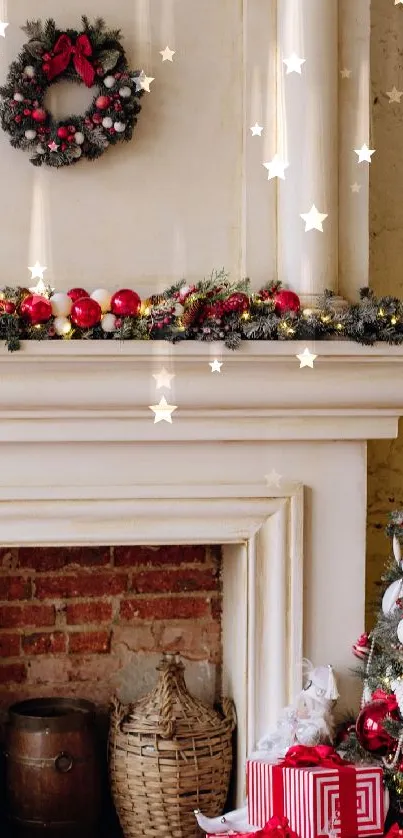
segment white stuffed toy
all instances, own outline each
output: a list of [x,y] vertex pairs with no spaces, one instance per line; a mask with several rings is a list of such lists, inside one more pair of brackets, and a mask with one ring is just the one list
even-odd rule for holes
[[314,668],[310,662],[306,660],[307,672],[307,678],[306,685],[297,698],[295,704],[284,708],[276,725],[271,731],[258,742],[258,749],[252,757],[276,760],[284,756],[288,748],[296,744],[311,746],[331,742],[333,733],[333,725],[332,712],[335,702],[339,696],[332,666],[321,666]]

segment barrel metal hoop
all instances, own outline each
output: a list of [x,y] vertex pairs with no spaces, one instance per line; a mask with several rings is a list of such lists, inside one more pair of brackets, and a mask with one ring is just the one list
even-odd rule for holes
[[[91,762],[94,758],[93,756],[83,757],[74,757],[64,752],[62,752],[55,757],[45,758],[38,758],[18,756],[9,753],[5,753],[6,758],[17,764],[30,765],[39,768],[43,768],[51,766],[55,767],[60,773],[65,773],[71,769],[74,765],[83,764]],[[61,760],[67,758],[70,765],[69,769],[61,767]]]

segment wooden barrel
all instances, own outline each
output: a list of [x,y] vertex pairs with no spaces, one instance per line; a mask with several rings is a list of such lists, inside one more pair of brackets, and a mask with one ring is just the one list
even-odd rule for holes
[[14,834],[18,838],[38,838],[45,835],[49,838],[87,838],[99,835],[98,825],[100,804],[100,767],[97,755],[95,728],[95,708],[92,703],[82,700],[55,698],[44,698],[25,701],[10,707],[6,738],[6,788],[8,812]]

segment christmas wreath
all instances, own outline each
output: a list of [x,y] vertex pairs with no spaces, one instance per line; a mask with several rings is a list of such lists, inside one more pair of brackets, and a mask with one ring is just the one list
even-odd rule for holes
[[[10,65],[6,84],[0,88],[0,115],[2,127],[9,135],[13,147],[31,152],[31,162],[37,166],[44,164],[58,168],[73,164],[84,158],[91,160],[100,157],[107,148],[123,140],[130,140],[140,110],[139,99],[143,93],[141,72],[130,73],[119,30],[108,30],[101,17],[91,26],[87,17],[82,16],[82,31],[57,29],[54,19],[47,20],[45,24],[40,21],[28,21],[23,29],[29,37],[17,59]],[[89,107],[83,115],[72,115],[60,121],[54,119],[44,103],[48,87],[61,79],[98,88]]]
[[10,350],[19,349],[22,340],[112,340],[167,340],[173,342],[188,340],[223,342],[229,349],[237,349],[244,340],[313,340],[346,339],[370,346],[379,341],[395,345],[403,345],[403,301],[393,297],[377,298],[369,288],[361,289],[359,302],[350,304],[341,309],[333,305],[333,293],[326,292],[315,308],[302,308],[297,293],[281,287],[281,282],[272,282],[257,291],[251,289],[249,280],[231,281],[223,270],[195,284],[188,284],[184,279],[161,293],[142,300],[133,289],[122,289],[112,294],[106,289],[98,288],[90,294],[85,288],[73,288],[67,292],[56,292],[42,281],[35,289],[5,287],[0,290],[0,340],[4,340]]

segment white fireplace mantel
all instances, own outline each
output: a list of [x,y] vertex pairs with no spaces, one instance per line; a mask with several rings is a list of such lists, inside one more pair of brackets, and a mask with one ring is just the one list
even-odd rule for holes
[[[173,347],[166,343],[80,342],[25,343],[18,353],[0,352],[0,545],[221,543],[223,548],[223,687],[236,701],[238,716],[238,753],[240,762],[299,688],[302,653],[316,663],[332,663],[338,675],[344,705],[350,707],[354,696],[351,645],[364,627],[366,519],[366,440],[396,437],[403,408],[403,349],[380,346],[365,348],[346,342],[314,342],[309,347],[318,356],[313,368],[300,368],[296,357],[306,346],[298,343],[245,343],[237,353],[207,344],[187,342]],[[176,407],[172,424],[155,422],[149,406],[158,403],[163,394]],[[174,375],[171,390],[157,389],[153,375],[164,367]],[[212,373],[209,362],[217,358],[223,362],[221,373]],[[238,803],[243,797],[243,771],[238,772]]]

